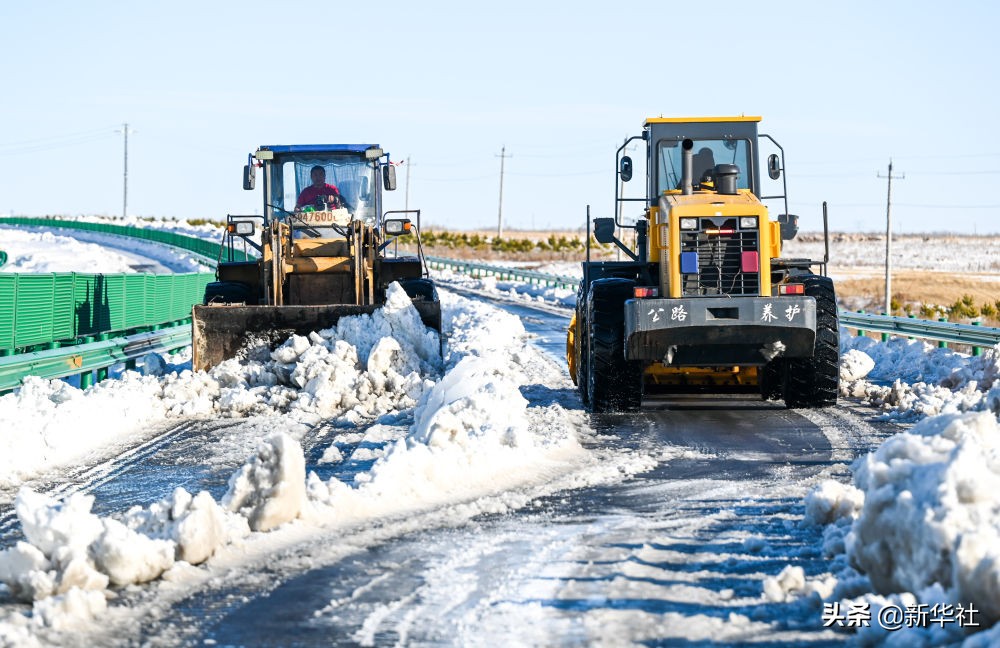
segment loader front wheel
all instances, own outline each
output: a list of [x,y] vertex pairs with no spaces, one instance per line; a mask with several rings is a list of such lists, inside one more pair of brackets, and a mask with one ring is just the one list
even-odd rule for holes
[[830,278],[817,275],[809,275],[802,280],[805,285],[805,295],[814,297],[816,301],[816,335],[813,357],[788,359],[784,384],[784,398],[787,408],[815,408],[836,406],[839,387],[839,323],[834,286]]
[[[420,312],[425,325],[440,333],[442,332],[442,324],[440,302],[433,280],[426,278],[412,278],[399,281],[400,285]],[[428,304],[433,306],[426,306]]]
[[438,301],[438,297],[435,286],[432,280],[425,278],[401,279],[399,283],[412,301],[419,301],[434,302]]
[[575,375],[573,379],[576,384],[583,402],[585,406],[590,404],[589,387],[589,362],[588,341],[589,329],[586,318],[587,310],[587,300],[584,286],[582,282],[577,294],[577,299],[573,350]]
[[257,303],[254,291],[251,287],[246,284],[239,282],[227,281],[225,282],[211,282],[206,284],[203,302],[203,305],[220,304],[239,304],[254,305]]
[[619,278],[604,278],[593,282],[588,293],[586,326],[587,336],[587,379],[591,410],[596,413],[637,411],[641,405],[643,384],[641,363],[627,360],[625,354],[624,302],[633,297],[635,281]]

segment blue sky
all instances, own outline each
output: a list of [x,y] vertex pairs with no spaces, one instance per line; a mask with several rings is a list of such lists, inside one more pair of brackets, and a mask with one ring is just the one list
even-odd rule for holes
[[[791,208],[807,230],[820,227],[820,204],[828,200],[833,229],[879,231],[885,228],[885,172],[890,156],[905,179],[893,183],[894,231],[1000,232],[1000,143],[996,29],[1000,10],[991,2],[692,3],[666,2],[550,3],[512,1],[503,3],[301,2],[91,2],[4,3],[0,148],[0,214],[119,214],[122,209],[122,121],[136,130],[129,138],[129,213],[146,216],[215,217],[259,210],[259,192],[242,192],[240,178],[245,156],[260,144],[377,142],[398,159],[411,159],[409,201],[431,223],[452,228],[496,227],[501,146],[507,149],[503,215],[507,228],[578,227],[589,202],[596,216],[612,214],[615,149],[650,116],[755,114],[785,149]],[[398,168],[400,185],[387,206],[403,207],[406,169]]]

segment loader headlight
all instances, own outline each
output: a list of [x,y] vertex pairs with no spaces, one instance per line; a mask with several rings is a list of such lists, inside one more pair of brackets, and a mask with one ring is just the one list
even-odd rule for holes
[[758,221],[757,217],[741,217],[739,220],[739,225],[740,229],[756,229],[757,227]]
[[235,221],[228,224],[227,229],[229,233],[241,236],[249,236],[254,234],[254,223],[250,221]]
[[697,218],[680,218],[680,230],[697,230]]

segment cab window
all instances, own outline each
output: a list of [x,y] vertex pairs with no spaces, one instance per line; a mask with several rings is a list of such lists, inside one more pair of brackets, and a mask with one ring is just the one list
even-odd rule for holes
[[[733,164],[741,168],[737,186],[741,189],[750,189],[751,174],[749,141],[741,139],[705,139],[693,141],[693,172],[692,182],[696,187],[706,171],[711,171],[717,164]],[[658,145],[657,165],[658,169],[658,193],[681,188],[682,161],[680,140],[663,140]]]

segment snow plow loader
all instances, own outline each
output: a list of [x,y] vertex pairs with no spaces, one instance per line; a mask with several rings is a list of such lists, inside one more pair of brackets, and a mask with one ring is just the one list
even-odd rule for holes
[[[839,323],[833,282],[825,275],[828,252],[822,261],[781,256],[782,242],[797,235],[797,217],[788,214],[782,149],[771,136],[758,133],[759,117],[647,118],[642,134],[627,139],[616,154],[615,213],[632,201],[645,203],[643,214],[632,223],[614,218],[593,219],[593,236],[599,243],[615,245],[628,261],[591,261],[589,244],[575,312],[569,328],[566,354],[571,374],[585,403],[595,412],[635,411],[641,407],[644,393],[713,392],[758,392],[766,400],[782,400],[789,409],[835,406],[839,379]],[[645,142],[646,189],[644,198],[623,198],[618,192],[633,176],[633,161],[622,153],[634,139]],[[776,151],[766,157],[767,191],[763,187],[759,162],[764,148]],[[785,211],[772,221],[765,201],[778,201]],[[634,229],[634,248],[627,246],[616,234],[624,229]],[[591,222],[588,206],[587,225],[589,242]]]
[[[341,317],[373,313],[384,304],[388,285],[397,281],[412,300],[425,325],[441,332],[441,311],[435,287],[428,275],[419,236],[420,210],[382,211],[382,190],[396,189],[395,169],[380,146],[364,145],[317,145],[263,146],[249,156],[243,175],[243,189],[254,190],[258,168],[263,172],[264,215],[229,215],[215,281],[206,286],[203,304],[192,307],[193,369],[206,370],[231,357],[258,358],[294,333],[302,335],[334,326]],[[387,253],[399,237],[416,236],[418,256],[401,256]]]

